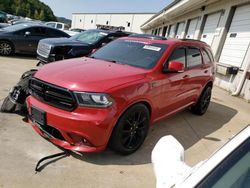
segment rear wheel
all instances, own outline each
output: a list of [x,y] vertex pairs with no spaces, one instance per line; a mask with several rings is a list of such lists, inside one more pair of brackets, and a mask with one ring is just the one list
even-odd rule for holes
[[14,48],[12,44],[10,42],[6,41],[0,41],[0,55],[8,56],[12,54],[13,54],[14,50]]
[[110,144],[111,150],[112,149],[117,152],[125,155],[130,154],[136,151],[143,143],[147,135],[149,127],[150,117],[149,112],[146,106],[142,104],[136,104],[130,108],[122,115],[114,129],[111,136],[109,146]]
[[195,114],[199,115],[203,115],[207,110],[210,103],[211,98],[212,88],[210,87],[206,87],[203,91],[199,99],[199,100],[195,106],[191,107],[191,111]]

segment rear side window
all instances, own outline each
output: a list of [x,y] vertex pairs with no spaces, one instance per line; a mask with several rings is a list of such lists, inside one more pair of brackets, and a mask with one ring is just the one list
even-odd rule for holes
[[192,47],[188,47],[187,50],[187,67],[192,67],[197,66],[202,64],[202,58],[200,52],[200,50],[196,48]]
[[202,49],[203,58],[205,63],[212,63],[213,61],[214,60],[210,58],[212,57],[210,57],[208,52],[204,49]]
[[31,35],[34,36],[42,36],[46,35],[46,29],[42,27],[33,27],[31,30]]
[[185,48],[177,48],[179,49],[175,49],[168,60],[168,62],[173,61],[177,61],[183,63],[183,64],[185,68],[186,63],[186,59]]
[[67,37],[69,36],[65,33],[59,30],[53,29],[51,29],[47,28],[47,34],[52,37]]
[[61,24],[57,24],[56,28],[58,29],[62,29],[63,27],[63,25]]
[[210,58],[212,61],[212,62],[216,61],[214,59],[213,52],[212,54],[211,50],[207,49],[204,49],[208,54]]

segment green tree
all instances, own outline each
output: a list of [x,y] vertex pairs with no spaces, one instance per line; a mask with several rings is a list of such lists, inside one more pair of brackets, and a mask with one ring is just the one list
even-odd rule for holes
[[39,20],[39,14],[37,9],[36,9],[34,14],[34,18],[38,20]]
[[56,18],[53,12],[50,7],[43,3],[38,0],[0,0],[0,10],[4,11],[10,14],[13,14],[19,16],[27,17],[35,19],[40,19],[43,21],[56,21]]
[[39,19],[41,20],[45,20],[44,10],[42,9],[40,12]]

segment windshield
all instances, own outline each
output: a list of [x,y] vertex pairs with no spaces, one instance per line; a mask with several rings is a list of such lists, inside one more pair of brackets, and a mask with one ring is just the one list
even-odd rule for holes
[[13,31],[17,31],[25,28],[29,26],[28,24],[16,24],[18,25],[13,25],[3,28],[4,31],[8,31],[12,32]]
[[71,38],[71,39],[75,39],[75,40],[83,42],[89,44],[94,44],[101,40],[103,38],[108,35],[107,33],[100,31],[96,31],[90,30],[79,34],[72,37]]
[[90,57],[94,58],[101,59],[118,63],[123,64],[129,65],[142,68],[149,69],[153,68],[161,57],[166,49],[167,49],[167,45],[165,44],[153,43],[149,43],[141,41],[129,40],[117,40],[108,44],[91,55]]
[[55,28],[56,27],[56,23],[48,23],[44,24],[47,25],[47,26]]

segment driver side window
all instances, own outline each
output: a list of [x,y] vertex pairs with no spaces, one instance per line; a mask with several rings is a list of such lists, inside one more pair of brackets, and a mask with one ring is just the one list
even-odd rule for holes
[[174,50],[171,55],[167,62],[168,63],[172,61],[177,61],[183,63],[184,67],[186,66],[186,52],[185,48],[178,48]]

